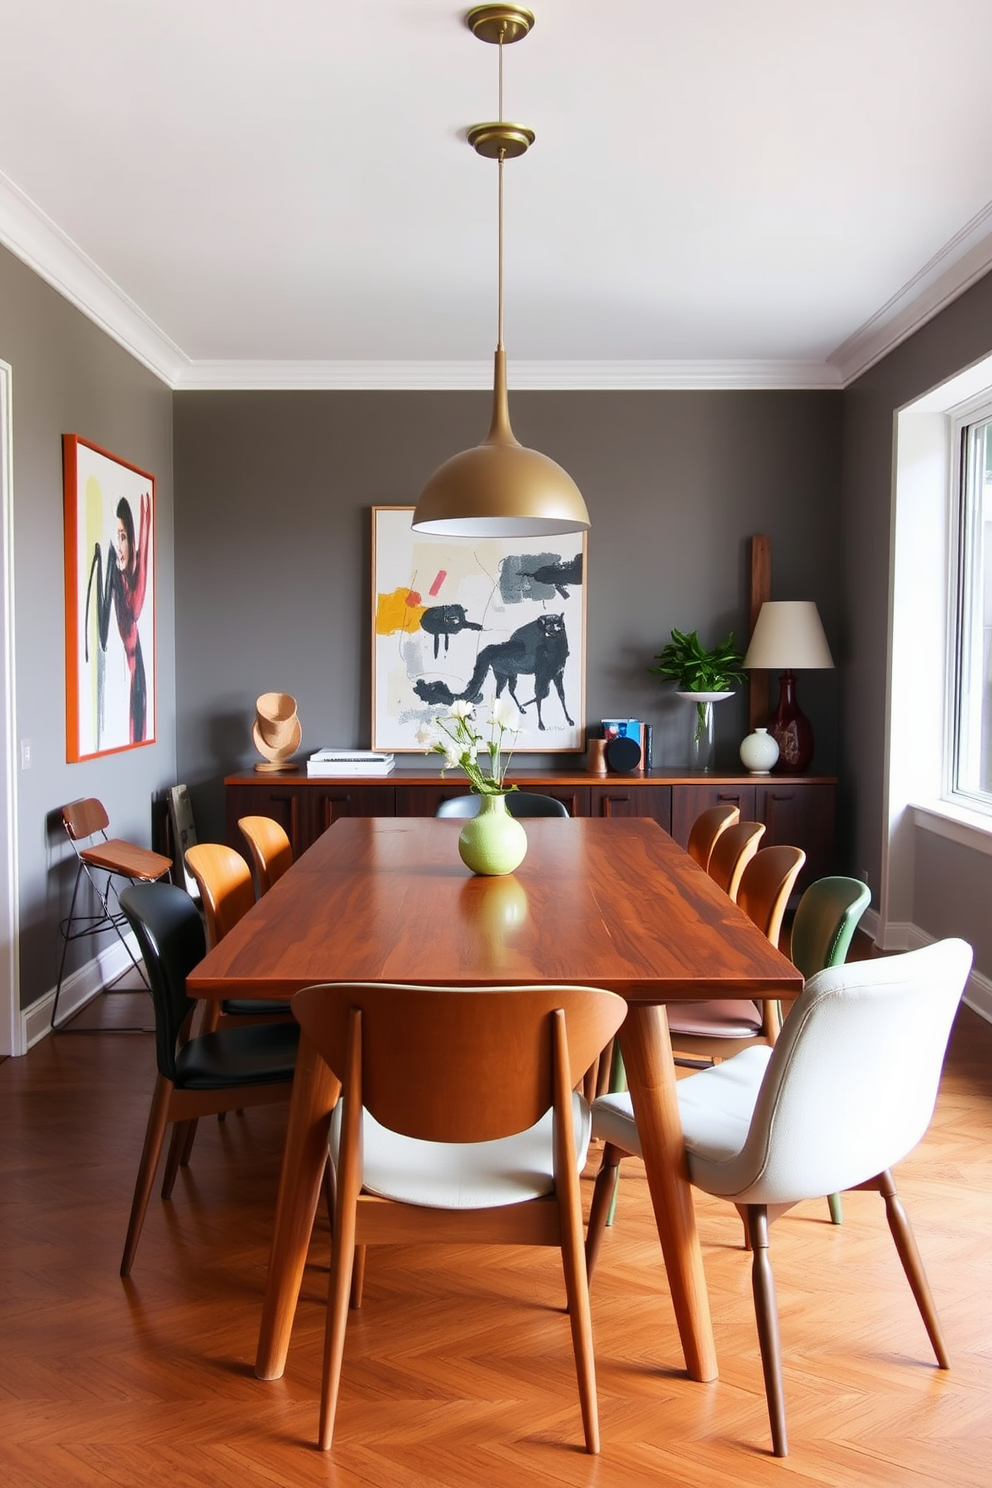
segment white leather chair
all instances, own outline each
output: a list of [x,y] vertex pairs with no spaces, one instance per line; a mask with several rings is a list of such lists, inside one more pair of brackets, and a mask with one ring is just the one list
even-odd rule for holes
[[[828,968],[811,978],[786,1019],[775,1047],[754,1045],[713,1068],[681,1080],[677,1087],[690,1179],[701,1190],[733,1201],[746,1221],[753,1252],[752,1281],[762,1363],[775,1456],[786,1456],[787,1444],[775,1291],[768,1253],[768,1223],[796,1203],[853,1188],[875,1189],[883,1195],[889,1227],[941,1369],[950,1365],[924,1269],[890,1171],[924,1136],[933,1112],[949,1031],[972,964],[971,947],[951,938],[915,952]],[[590,1274],[600,1245],[620,1157],[641,1152],[630,1099],[626,1093],[603,1096],[593,1103],[593,1134],[607,1143],[595,1190],[587,1239],[587,1264]]]

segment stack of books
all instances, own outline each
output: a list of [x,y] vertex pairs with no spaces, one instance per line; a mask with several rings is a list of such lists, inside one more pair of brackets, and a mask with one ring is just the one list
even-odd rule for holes
[[394,757],[392,753],[328,747],[318,750],[307,759],[307,773],[311,776],[384,776],[394,769]]

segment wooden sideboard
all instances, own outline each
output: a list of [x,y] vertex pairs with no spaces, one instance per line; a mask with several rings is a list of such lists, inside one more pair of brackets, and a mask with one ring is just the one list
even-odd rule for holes
[[[710,806],[726,802],[739,805],[743,819],[763,821],[767,829],[761,845],[790,844],[802,847],[808,856],[799,887],[835,871],[835,781],[834,777],[729,775],[655,771],[644,774],[595,776],[580,770],[529,771],[521,767],[508,777],[521,788],[555,796],[576,816],[633,816],[653,818],[684,847],[695,816]],[[432,816],[441,799],[466,793],[466,782],[453,772],[442,780],[435,769],[399,767],[387,777],[308,777],[305,767],[278,774],[245,772],[225,778],[227,841],[242,852],[245,845],[237,824],[240,817],[257,813],[277,819],[289,835],[296,857],[306,850],[334,821],[343,816]]]

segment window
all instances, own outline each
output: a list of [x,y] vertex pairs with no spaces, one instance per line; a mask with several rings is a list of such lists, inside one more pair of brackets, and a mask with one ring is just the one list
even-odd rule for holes
[[987,405],[957,423],[959,460],[959,501],[956,528],[956,603],[954,607],[952,717],[948,785],[952,796],[966,799],[974,808],[992,813],[992,406]]

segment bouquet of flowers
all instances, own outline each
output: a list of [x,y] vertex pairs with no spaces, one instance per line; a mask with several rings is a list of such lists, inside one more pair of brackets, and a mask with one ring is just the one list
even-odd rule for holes
[[458,768],[463,770],[475,792],[485,795],[497,795],[509,790],[517,790],[516,786],[505,787],[503,783],[512,753],[512,745],[502,757],[504,734],[518,734],[521,726],[518,710],[509,699],[493,699],[488,722],[488,737],[478,727],[473,704],[463,700],[453,702],[449,716],[435,718],[432,725],[418,731],[418,741],[425,745],[427,753],[438,753],[444,756],[442,771]]

